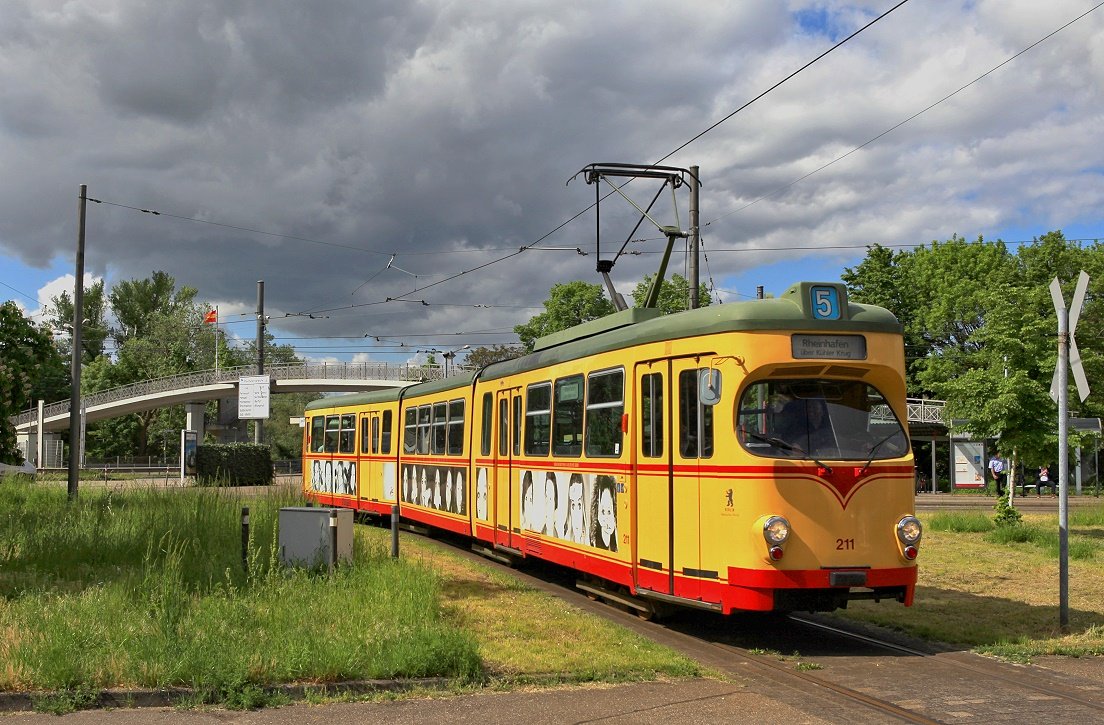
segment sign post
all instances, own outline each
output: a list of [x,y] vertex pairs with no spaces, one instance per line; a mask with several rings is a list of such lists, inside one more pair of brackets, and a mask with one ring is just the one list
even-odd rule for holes
[[1056,276],[1049,286],[1058,321],[1058,360],[1050,391],[1051,396],[1058,404],[1059,460],[1058,481],[1059,503],[1059,550],[1060,568],[1059,575],[1060,627],[1067,632],[1069,624],[1068,561],[1068,497],[1069,475],[1068,446],[1069,420],[1068,391],[1068,373],[1071,367],[1080,399],[1084,401],[1090,392],[1074,337],[1075,330],[1083,304],[1089,280],[1087,273],[1080,271],[1071,305],[1067,310],[1059,281]]

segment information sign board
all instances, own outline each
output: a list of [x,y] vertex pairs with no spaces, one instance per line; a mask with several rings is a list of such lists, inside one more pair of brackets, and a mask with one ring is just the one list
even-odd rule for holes
[[253,376],[239,376],[238,419],[246,420],[267,419],[270,414],[270,378],[266,375],[257,375]]

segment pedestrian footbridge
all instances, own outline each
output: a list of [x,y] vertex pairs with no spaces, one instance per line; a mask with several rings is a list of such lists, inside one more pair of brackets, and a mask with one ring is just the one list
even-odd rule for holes
[[[136,412],[183,404],[200,404],[213,400],[237,397],[239,377],[257,375],[256,366],[242,366],[215,370],[200,371],[141,382],[87,395],[82,400],[85,423],[91,423]],[[444,375],[440,366],[399,364],[338,362],[334,363],[300,363],[265,366],[264,374],[272,379],[272,393],[325,392],[364,392],[405,386],[416,382],[439,379]],[[908,398],[907,403],[908,426],[913,435],[947,435],[943,418],[943,401]],[[66,400],[43,406],[42,432],[55,432],[68,430],[70,401]],[[17,433],[27,433],[37,428],[38,410],[33,409],[11,417]]]
[[[237,397],[239,377],[258,375],[256,366],[242,366],[215,370],[201,371],[146,381],[87,395],[82,398],[85,422],[89,423],[137,412],[181,404],[197,404],[212,400]],[[413,383],[442,377],[442,369],[436,366],[400,365],[381,363],[339,363],[267,364],[263,373],[272,379],[272,393],[327,392],[362,392],[406,386]],[[42,427],[43,432],[55,432],[69,429],[70,400],[44,405]],[[31,409],[11,418],[18,434],[37,429],[38,409]]]

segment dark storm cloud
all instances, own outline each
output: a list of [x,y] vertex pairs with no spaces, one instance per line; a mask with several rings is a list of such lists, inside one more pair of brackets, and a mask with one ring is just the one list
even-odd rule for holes
[[[35,266],[71,255],[78,184],[85,181],[96,199],[166,212],[159,218],[116,206],[92,205],[87,266],[112,282],[164,270],[236,314],[253,306],[257,279],[266,280],[266,307],[287,334],[395,336],[509,328],[534,312],[475,305],[540,305],[552,283],[574,279],[596,281],[593,214],[587,214],[542,242],[569,251],[531,251],[439,285],[433,283],[495,260],[539,239],[594,201],[594,188],[568,178],[589,162],[654,162],[884,9],[869,3],[753,2],[329,2],[88,0],[63,3],[7,2],[0,25],[0,249]],[[1047,219],[1040,232],[1099,205],[1101,156],[1092,131],[1101,114],[1102,60],[1093,55],[1104,21],[1093,16],[1050,47],[862,151],[795,186],[791,182],[840,156],[989,68],[1085,8],[1076,0],[1046,6],[1020,0],[907,7],[665,163],[703,167],[702,211],[713,279],[792,254],[723,255],[720,249],[925,241]],[[661,242],[644,226],[629,250],[654,253],[620,258],[614,276],[623,294],[654,267]],[[603,256],[610,256],[632,228],[628,206],[613,198],[603,205]],[[168,214],[284,235],[274,236],[172,218]],[[653,193],[636,184],[632,195],[646,204]],[[391,296],[429,302],[378,304]],[[333,308],[313,320],[297,313]]]

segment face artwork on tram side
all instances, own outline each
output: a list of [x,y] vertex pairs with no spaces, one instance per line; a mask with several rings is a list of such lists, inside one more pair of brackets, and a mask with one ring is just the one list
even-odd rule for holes
[[393,462],[385,462],[382,467],[383,487],[383,498],[390,501],[395,499],[396,491],[396,464]]
[[480,520],[487,520],[487,506],[488,488],[487,484],[488,472],[487,468],[479,467],[477,471],[476,496],[476,518]]
[[402,466],[401,502],[461,515],[467,515],[464,469],[445,466],[419,465],[406,464]]
[[521,529],[579,544],[612,551],[617,551],[617,484],[613,476],[598,474],[565,473],[550,471],[524,470],[519,477],[519,490]]
[[311,491],[336,495],[357,496],[356,466],[354,461],[314,460],[311,465]]

